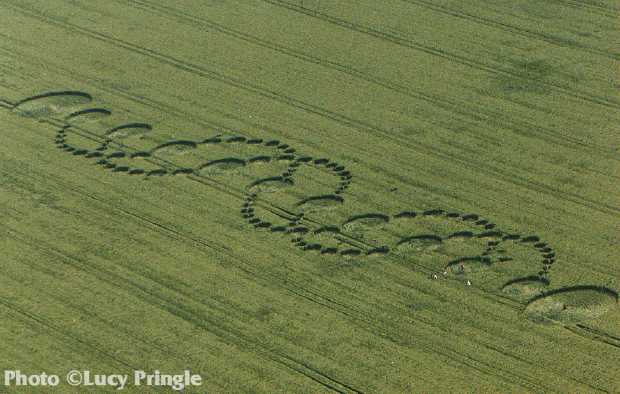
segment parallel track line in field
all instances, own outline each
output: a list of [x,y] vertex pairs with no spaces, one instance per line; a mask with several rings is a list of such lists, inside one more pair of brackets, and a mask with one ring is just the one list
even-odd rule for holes
[[[438,354],[449,359],[458,364],[465,364],[470,368],[479,372],[485,375],[491,374],[497,376],[501,376],[493,365],[475,359],[469,356],[464,356],[459,353],[450,355],[451,352],[446,353],[446,351],[441,352],[436,348],[431,345],[420,346],[421,342],[416,342],[416,347],[423,347],[426,352]],[[159,301],[151,302],[143,297],[140,297],[143,301],[167,311],[172,314],[183,319],[192,324],[196,325],[196,319],[206,320],[205,315],[196,315],[196,311],[191,311],[189,317],[181,313],[176,313],[168,307],[164,306],[167,300],[148,290],[144,287],[134,283],[139,290],[146,292],[150,295],[159,299]],[[248,344],[243,341],[250,339],[243,338],[242,344],[237,341],[230,341],[229,336],[235,334],[233,333],[226,337],[222,337],[219,330],[213,330],[212,327],[217,327],[229,334],[232,328],[224,326],[219,328],[215,321],[209,320],[209,324],[199,325],[198,326],[214,334],[230,343],[243,349]],[[45,249],[49,252],[59,253],[67,259],[78,260],[83,264],[88,264],[75,256],[68,255],[49,246],[47,248],[40,246],[40,241],[34,239],[29,246],[41,249]],[[387,326],[377,326],[378,321],[368,321],[366,325],[370,327],[365,329],[369,332],[376,334],[377,329],[385,330]],[[95,275],[97,278],[118,286],[120,276],[116,277],[116,274],[104,271],[104,274],[110,274],[114,276],[112,279],[104,279],[99,275]],[[535,386],[538,390],[545,388],[540,386],[532,385],[532,383],[524,385],[517,380],[511,379],[502,378],[508,382],[532,389]],[[396,344],[402,346],[406,346],[401,339],[390,337],[382,334],[383,339],[387,339]],[[319,370],[313,368],[306,364],[302,365],[316,373],[321,374]],[[89,266],[87,272],[97,272],[101,270]],[[302,371],[296,370],[298,372],[320,383],[320,382]],[[350,315],[348,317],[360,324],[360,319]],[[177,301],[172,304],[177,307],[182,307],[181,303]],[[336,388],[329,386],[334,390],[340,392],[347,392]],[[130,291],[132,287],[120,286],[122,288]],[[262,346],[258,343],[252,342],[255,346]],[[357,393],[362,391],[351,389],[350,390]],[[123,279],[123,282],[132,282],[127,279]],[[256,353],[260,356],[265,356],[261,353]],[[322,305],[332,309],[328,305]],[[332,377],[328,379],[335,381]],[[272,361],[279,361],[271,358]],[[25,239],[20,239],[23,243]],[[436,330],[441,327],[435,327]],[[335,310],[337,312],[342,312]]]
[[[62,303],[66,307],[88,317],[89,321],[96,321],[100,324],[108,326],[118,332],[122,332],[124,336],[129,337],[135,341],[143,344],[148,347],[156,349],[167,356],[173,355],[178,361],[187,361],[186,355],[178,353],[175,349],[169,346],[158,343],[142,336],[137,336],[125,328],[121,326],[111,324],[109,320],[106,320],[89,309],[77,304],[70,298],[46,291],[45,289],[37,289],[38,292],[52,300]],[[48,269],[43,269],[38,265],[20,259],[19,264],[28,266],[32,269],[47,275],[58,276]],[[17,280],[17,278],[10,275],[6,276],[11,279]]]
[[[594,13],[607,17],[612,18],[617,20],[620,9],[613,7],[607,7],[600,5],[590,3],[586,0],[577,1],[571,0],[550,0],[553,2],[558,4],[562,4],[568,7],[576,9],[586,9]],[[607,12],[611,11],[612,13]]]
[[33,322],[40,326],[44,327],[47,333],[62,339],[65,341],[74,343],[78,348],[82,348],[89,352],[94,352],[101,355],[102,358],[108,359],[115,363],[124,367],[128,367],[134,370],[140,369],[138,367],[125,362],[114,355],[99,347],[90,343],[86,340],[78,336],[74,333],[70,333],[63,330],[50,321],[23,309],[9,300],[0,297],[0,305],[26,319],[26,321]]
[[[492,346],[488,348],[492,350],[494,351],[496,351],[498,350],[493,347]],[[402,310],[400,311],[396,311],[402,313],[407,313],[407,311],[402,311]],[[442,330],[440,329],[442,328],[436,326],[433,328]],[[480,343],[481,346],[484,346],[489,347],[483,343]],[[427,324],[432,325],[434,325],[430,322],[426,322]],[[405,285],[409,285],[407,284],[402,284]],[[401,307],[400,309],[402,309]],[[448,332],[447,334],[449,334]],[[385,308],[385,305],[384,306]]]
[[[362,321],[364,321],[372,327],[368,330],[375,333],[377,328],[383,328],[376,326],[377,321],[369,318],[363,318],[362,316]],[[435,325],[432,322],[426,321],[423,322],[432,326],[434,330],[442,330],[442,328]],[[433,353],[438,353],[436,349],[431,345],[430,347],[426,346],[426,351]],[[355,316],[348,313],[344,313],[345,316],[352,318],[359,323],[360,322],[359,317],[355,317]],[[401,345],[403,344],[402,340],[392,338],[391,341],[396,341],[395,343]],[[407,311],[402,308],[397,308],[396,312],[401,313],[407,313]],[[441,354],[454,360],[455,355],[449,356],[451,355]],[[382,304],[378,310],[385,310],[385,304]],[[334,308],[324,304],[320,304],[330,309]],[[486,366],[491,369],[488,370],[492,370],[495,368],[491,365]],[[386,322],[387,326],[392,326],[390,325],[394,323]],[[335,310],[336,312],[343,313],[343,310]],[[63,188],[63,190],[71,190],[70,186],[69,188]],[[478,368],[482,373],[487,373],[483,370]],[[198,242],[194,239],[191,239],[191,242]],[[317,301],[313,299],[309,299],[313,302]],[[478,360],[477,362],[482,362],[484,366],[484,362]],[[344,307],[350,310],[350,307]],[[481,343],[480,345],[484,346],[486,345]],[[471,359],[472,363],[475,360]],[[473,365],[467,364],[471,367]],[[419,346],[419,343],[415,344]],[[386,326],[382,327],[385,329]],[[458,362],[463,362],[461,361],[455,361]],[[183,236],[182,234],[179,235]]]
[[[182,318],[190,323],[195,324],[195,319],[200,318],[193,312],[191,319],[186,316],[182,314],[176,313],[168,308],[163,306],[162,302],[165,302],[165,300],[154,302],[148,302],[150,301],[141,297],[144,301],[148,303],[161,308],[178,317]],[[458,352],[457,354],[457,358],[452,357],[442,354],[443,357],[447,357],[452,360],[456,363],[461,364],[466,364],[471,368],[480,372],[484,374],[489,374],[489,372],[474,365],[470,363],[473,362],[478,362],[473,359],[470,360],[471,362],[463,362],[462,360],[458,360]],[[109,283],[118,285],[118,283],[127,282],[132,282],[126,279],[120,280],[121,277],[116,277],[110,280],[102,278],[100,275],[96,275],[96,277]],[[79,260],[83,265],[88,263],[82,261],[75,256],[70,256],[63,253],[54,249],[53,252],[57,254],[59,253],[65,257],[65,259],[69,258],[73,260]],[[369,321],[371,329],[366,329],[371,333],[376,333],[377,328],[381,329],[385,329],[385,327],[376,327],[376,321]],[[209,330],[209,328],[217,326],[216,322],[211,322],[209,325],[199,326],[212,333],[219,336],[220,335],[212,330]],[[387,339],[396,344],[401,345],[403,344],[402,340],[392,338],[385,336],[381,336],[385,339]],[[32,241],[31,246],[39,249],[43,248],[39,244],[40,242],[36,241]],[[426,351],[433,353],[441,353],[432,347],[427,346]],[[145,288],[139,287],[140,290],[144,291],[153,296],[155,296],[154,293],[150,292]],[[354,321],[360,322],[359,318],[349,315],[349,317]],[[322,305],[337,312],[342,313],[342,311],[335,310],[327,305]],[[223,328],[224,332],[228,333],[230,332],[230,328]],[[232,341],[234,342],[228,342],[239,347],[239,343]],[[131,288],[125,286],[121,288],[131,290]],[[48,247],[47,250],[52,251],[53,247]],[[92,267],[88,266],[88,271],[92,270]],[[269,283],[273,285],[274,281]],[[341,392],[346,392],[344,391],[335,390]],[[311,300],[312,302],[316,302],[315,300]],[[179,306],[182,304],[174,304]],[[24,241],[22,238],[21,240],[23,243]],[[112,273],[111,273],[111,275],[117,275]],[[360,392],[359,390],[354,392]],[[95,270],[95,272],[100,270]],[[419,345],[419,343],[415,345]],[[242,348],[244,346],[240,346]]]
[[[509,76],[520,80],[531,81],[531,79],[527,77],[506,69],[501,69],[487,64],[445,51],[439,48],[430,47],[417,43],[413,40],[380,30],[373,27],[359,24],[323,13],[306,9],[286,1],[278,0],[260,0],[266,3],[279,7],[285,8],[298,13],[304,14],[310,17],[351,30],[375,37],[388,42],[436,56],[447,59],[447,60],[496,75]],[[585,101],[605,106],[614,109],[620,108],[620,104],[603,97],[598,97],[586,92],[580,92],[576,90],[566,88],[552,82],[538,81],[534,81],[540,84]]]
[[592,54],[596,54],[616,60],[620,59],[620,54],[584,45],[572,40],[564,39],[551,35],[524,28],[507,23],[480,16],[438,4],[423,0],[400,0],[400,1],[432,10],[437,12],[473,22],[521,36],[526,38],[539,40],[553,45],[566,48],[582,50]]
[[[96,80],[92,80],[83,76],[84,82],[93,83],[97,85],[98,89],[117,96],[121,96],[134,102],[168,113],[172,113],[178,116],[186,117],[201,125],[208,127],[212,127],[217,130],[220,129],[229,129],[226,126],[202,119],[193,114],[165,104],[140,96],[133,95],[117,88],[111,88],[104,84],[100,83]],[[425,185],[417,184],[414,180],[408,179],[404,179],[397,173],[384,169],[379,169],[393,178],[421,188],[427,187]],[[257,137],[238,130],[232,130],[237,133],[249,137]],[[137,149],[120,144],[124,147],[135,151]],[[173,163],[167,162],[176,169],[180,168]],[[59,71],[66,72],[71,72],[68,70],[63,70],[59,69]],[[380,170],[372,167],[371,170],[375,171]],[[579,227],[573,227],[574,230],[579,230]],[[71,71],[72,75],[77,74]],[[62,124],[57,124],[59,128]],[[240,195],[244,192],[240,190]],[[445,196],[450,198],[450,195]],[[279,134],[285,134],[281,132]],[[285,214],[291,214],[287,212]]]
[[[280,207],[263,205],[263,207],[269,210],[273,213],[281,217],[286,218],[288,217],[285,215],[291,215],[291,213]],[[361,245],[359,244],[359,240],[352,238],[347,238],[343,240],[348,243],[352,246],[369,250],[373,247],[367,244]],[[220,183],[221,188],[219,190],[230,194],[230,186]],[[219,183],[217,181],[209,180],[206,178],[200,179],[198,178],[194,180],[205,182],[203,181]],[[243,198],[240,196],[244,195],[244,191],[239,188],[236,198]],[[166,111],[170,111],[174,109],[167,107],[162,107],[158,109]],[[174,163],[168,161],[168,165],[178,169],[179,167]],[[313,221],[310,219],[304,223],[308,224]],[[134,149],[130,147],[124,146],[125,148]],[[279,209],[281,213],[275,212]],[[62,127],[59,123],[57,127]],[[157,163],[158,166],[162,163]],[[119,91],[118,93],[124,93]],[[211,186],[215,186],[212,183]],[[324,223],[320,224],[324,226]],[[179,112],[175,110],[174,112]]]
[[[346,74],[411,98],[422,100],[440,108],[453,112],[471,119],[507,129],[518,135],[543,140],[547,142],[577,149],[590,149],[613,159],[618,159],[609,148],[588,143],[576,138],[558,133],[541,125],[537,125],[508,118],[496,111],[467,110],[463,109],[463,103],[427,93],[356,69],[352,66],[346,65],[327,59],[320,58],[313,55],[241,32],[227,27],[204,18],[193,16],[175,8],[149,3],[147,1],[133,0],[131,5],[138,8],[147,10],[194,25],[211,28],[221,33],[250,44],[275,51],[275,52]],[[479,134],[466,131],[474,138],[483,139]],[[541,134],[535,134],[525,129],[535,130]],[[487,133],[484,138],[491,138]]]
[[[221,320],[212,318],[207,314],[199,314],[176,299],[173,301],[155,291],[111,271],[95,267],[76,256],[67,254],[48,244],[43,245],[41,240],[31,239],[25,234],[12,230],[12,236],[18,240],[57,258],[61,258],[63,262],[76,268],[93,274],[96,278],[116,287],[120,287],[130,292],[143,301],[164,310],[173,315],[217,336],[224,341],[237,347],[241,350],[251,349],[254,354],[267,359],[305,376],[333,391],[341,393],[361,393],[361,391],[350,389],[348,385],[337,387],[338,381],[331,378],[316,369],[312,369],[306,364],[263,344],[248,338],[243,334],[230,326],[221,324]],[[134,370],[140,369],[133,366]]]
[[[359,240],[347,236],[342,240],[350,245],[356,247],[368,250],[372,248],[372,245],[364,244],[359,244]],[[284,215],[290,215],[291,213],[282,209],[281,207],[271,206],[270,207],[264,206],[267,209],[281,217],[287,217]],[[164,111],[174,111],[176,114],[178,111],[165,106],[158,108]],[[230,191],[227,185],[220,185],[224,188],[218,190],[222,191],[229,193]],[[239,190],[238,199],[244,192],[241,190]],[[285,213],[281,214],[275,211],[274,212],[274,208]],[[306,224],[310,224],[312,221],[311,219],[304,222]],[[125,96],[127,96],[124,92],[118,91],[117,94],[120,93]],[[169,162],[170,165],[179,168],[173,163]],[[143,103],[143,99],[138,100]],[[315,222],[314,224],[319,224]]]
[[[484,345],[483,344],[483,346],[484,346]],[[435,352],[436,352],[436,351],[435,350]]]
[[574,326],[565,326],[564,328],[570,332],[574,334],[582,337],[588,340],[594,341],[611,347],[620,350],[620,338],[614,336],[608,333],[595,329],[586,326],[581,324],[577,324]]
[[336,113],[269,90],[266,90],[221,74],[213,71],[206,70],[196,65],[192,65],[149,49],[142,48],[91,30],[57,21],[50,17],[16,7],[20,12],[73,31],[80,32],[94,38],[111,43],[115,45],[159,60],[176,68],[193,74],[211,79],[258,95],[262,97],[277,101],[303,111],[317,115],[354,129],[380,134],[400,142],[413,150],[436,156],[448,161],[457,162],[466,168],[476,169],[480,172],[499,179],[540,192],[551,195],[561,200],[565,200],[604,213],[620,216],[620,208],[603,203],[599,203],[574,193],[564,192],[550,186],[512,174],[508,176],[502,171],[489,165],[472,166],[471,160],[466,157],[459,157],[453,154],[446,154],[434,147],[422,144],[412,145],[409,141],[394,137],[390,132],[377,126]]
[[[238,199],[240,203],[247,197],[247,192],[241,189],[233,187],[223,182],[212,179],[197,174],[187,175],[187,179],[197,182]],[[289,220],[295,215],[284,208],[267,201],[258,201],[254,204],[284,219]],[[350,234],[345,233],[341,233],[340,240],[351,246],[367,251],[372,250],[374,246],[365,241]],[[172,168],[179,169],[180,167],[171,161],[152,157],[144,159],[160,167],[164,162],[168,168]],[[305,216],[302,220],[300,224],[316,228],[324,227],[328,224],[313,219],[309,216]],[[73,132],[91,140],[101,142],[102,140],[96,135],[78,127],[74,127]],[[421,264],[413,263],[428,274],[432,274],[434,270]],[[119,144],[126,150],[136,153],[139,150],[123,144]],[[398,261],[395,257],[391,256],[389,258],[396,262]],[[61,127],[60,123],[55,127]]]

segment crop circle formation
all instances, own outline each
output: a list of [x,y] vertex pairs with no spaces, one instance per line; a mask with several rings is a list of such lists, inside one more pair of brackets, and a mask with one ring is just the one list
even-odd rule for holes
[[[363,259],[387,257],[401,261],[413,260],[432,273],[433,277],[444,276],[471,284],[471,280],[482,272],[523,260],[531,272],[522,276],[507,278],[497,292],[523,302],[525,315],[533,321],[546,322],[573,323],[598,317],[618,306],[618,293],[610,288],[587,285],[551,288],[551,271],[556,262],[556,251],[537,235],[508,233],[500,229],[489,219],[474,213],[462,213],[443,207],[427,210],[406,210],[394,213],[374,212],[357,214],[340,223],[320,223],[308,217],[315,212],[337,208],[346,203],[345,195],[353,181],[353,175],[344,165],[328,158],[306,156],[280,140],[258,139],[240,135],[217,134],[200,140],[179,139],[164,141],[146,150],[136,150],[125,142],[151,134],[154,127],[145,122],[123,123],[107,129],[103,134],[96,135],[79,128],[82,124],[99,121],[114,115],[111,110],[90,105],[94,98],[88,93],[76,91],[58,91],[32,96],[15,103],[13,110],[23,116],[39,118],[55,117],[62,113],[64,125],[57,130],[53,141],[57,148],[74,156],[92,160],[103,168],[121,174],[139,177],[191,176],[213,178],[225,184],[232,179],[246,181],[243,191],[244,199],[238,213],[250,228],[289,238],[291,245],[305,252],[348,259]],[[285,210],[276,201],[280,194],[294,197]],[[310,182],[327,185],[315,194]],[[178,165],[176,161],[182,157],[188,165]],[[254,179],[244,177],[247,171],[254,175]]]

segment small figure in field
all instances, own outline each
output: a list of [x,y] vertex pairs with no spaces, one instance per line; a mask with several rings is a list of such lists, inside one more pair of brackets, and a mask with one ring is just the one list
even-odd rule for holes
[[460,268],[460,272],[463,273],[465,272],[464,264],[461,263],[459,267]]
[[438,279],[438,275],[436,273],[432,273],[434,274],[432,275],[433,279],[437,280]]
[[446,270],[443,271],[443,276],[447,276],[448,275],[448,271]]
[[467,280],[466,284],[467,286],[471,286],[471,281],[469,280]]

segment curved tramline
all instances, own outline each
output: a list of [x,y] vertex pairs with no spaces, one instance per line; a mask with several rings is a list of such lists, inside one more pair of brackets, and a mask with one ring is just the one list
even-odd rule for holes
[[[273,233],[276,241],[286,236],[294,246],[308,253],[361,260],[388,256],[393,260],[414,264],[435,278],[451,279],[510,297],[523,304],[524,314],[535,321],[573,323],[600,316],[618,305],[618,293],[605,287],[584,285],[551,289],[550,271],[556,262],[556,251],[537,235],[505,232],[489,219],[474,213],[459,212],[443,207],[421,211],[405,210],[398,212],[365,212],[352,215],[338,223],[325,223],[326,212],[346,205],[345,195],[354,177],[344,165],[328,158],[306,156],[282,141],[255,138],[239,135],[218,134],[202,139],[161,139],[150,124],[145,122],[113,123],[114,114],[111,110],[91,105],[93,98],[89,93],[74,91],[59,91],[39,94],[12,104],[12,111],[24,116],[63,121],[53,140],[57,148],[82,159],[92,160],[103,168],[138,179],[152,177],[183,176],[195,179],[210,179],[244,200],[238,213],[251,229]],[[92,132],[83,125],[99,125],[101,132]]]

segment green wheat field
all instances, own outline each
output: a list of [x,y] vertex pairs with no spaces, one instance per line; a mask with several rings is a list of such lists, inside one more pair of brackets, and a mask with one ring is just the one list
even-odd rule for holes
[[[382,0],[107,0],[3,0],[0,7],[0,370],[60,375],[58,387],[14,386],[0,381],[0,392],[47,393],[120,392],[111,386],[72,386],[61,380],[71,370],[127,375],[137,370],[200,374],[204,384],[184,389],[192,393],[620,393],[620,2],[616,0]],[[147,388],[129,385],[122,392],[175,392],[172,387]]]

